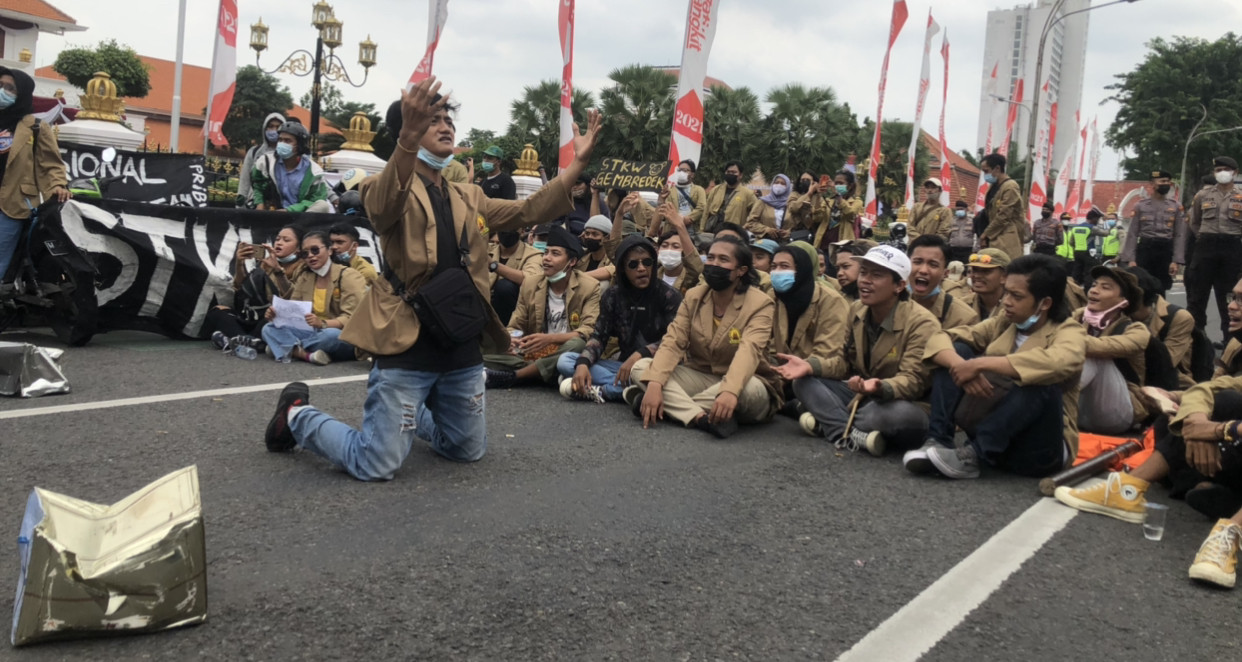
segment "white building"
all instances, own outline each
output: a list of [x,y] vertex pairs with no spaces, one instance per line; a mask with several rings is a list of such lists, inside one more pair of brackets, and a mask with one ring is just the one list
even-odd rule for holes
[[[988,13],[984,52],[977,145],[983,147],[991,124],[994,148],[1003,143],[1009,102],[996,99],[993,94],[1008,99],[1015,98],[1017,84],[1020,79],[1024,82],[1023,107],[1019,109],[1012,138],[1018,145],[1019,153],[1010,157],[1025,158],[1035,84],[1035,72],[1041,34],[1052,13],[1056,0],[1038,0],[1031,4],[1007,10],[993,10]],[[1045,43],[1042,76],[1048,83],[1049,95],[1041,95],[1039,113],[1041,122],[1039,127],[1048,129],[1051,111],[1049,96],[1058,101],[1058,128],[1051,163],[1055,169],[1067,151],[1071,149],[1080,127],[1074,127],[1074,113],[1081,105],[1085,66],[1089,11],[1062,19],[1054,25]],[[1087,8],[1091,0],[1065,0],[1057,16]],[[994,89],[989,85],[993,66],[997,65],[998,79]]]

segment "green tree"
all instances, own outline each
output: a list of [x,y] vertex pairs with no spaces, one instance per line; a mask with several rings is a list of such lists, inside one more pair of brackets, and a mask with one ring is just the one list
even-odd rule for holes
[[[1147,44],[1149,50],[1143,62],[1131,72],[1117,75],[1118,82],[1107,87],[1115,93],[1108,100],[1120,105],[1116,118],[1105,134],[1108,146],[1134,155],[1121,160],[1128,178],[1146,180],[1153,169],[1162,168],[1175,173],[1180,169],[1184,150],[1195,125],[1207,114],[1198,130],[1199,134],[1242,125],[1242,40],[1231,31],[1216,41],[1177,36],[1170,41],[1158,38]],[[1197,191],[1199,178],[1211,171],[1211,159],[1218,154],[1242,155],[1242,131],[1216,133],[1197,138],[1189,144],[1186,193]]]
[[[523,144],[531,143],[550,176],[557,171],[559,151],[560,83],[554,80],[545,80],[533,86],[525,86],[522,98],[513,100],[510,109],[510,121],[506,133],[510,147],[516,144],[516,152],[501,145],[509,162],[519,156]],[[585,90],[575,89],[573,94],[572,109],[574,121],[585,126],[586,111],[595,105],[593,95]],[[596,152],[600,157],[609,155],[597,148]]]
[[773,106],[762,122],[755,146],[758,165],[769,179],[777,173],[784,173],[796,179],[798,173],[805,170],[816,174],[831,173],[839,170],[858,140],[859,125],[848,106],[838,103],[835,93],[829,88],[805,87],[800,84],[789,84],[769,91],[765,101]]
[[293,99],[288,89],[280,84],[276,78],[263,72],[252,64],[238,69],[233,103],[221,129],[233,149],[243,151],[260,139],[263,129],[262,122],[267,115],[273,112],[285,114],[293,105]]
[[117,87],[118,96],[140,98],[144,97],[150,92],[149,69],[130,46],[122,46],[114,39],[100,42],[95,48],[72,48],[61,51],[52,66],[55,71],[76,87],[84,89],[97,71],[108,73]]
[[713,86],[705,99],[704,114],[703,143],[695,181],[703,186],[715,181],[721,181],[725,163],[734,160],[741,161],[744,169],[743,178],[748,178],[756,166],[755,135],[762,117],[758,97],[747,87],[732,89],[721,86]]
[[458,147],[487,149],[486,147],[496,142],[498,137],[495,131],[476,128],[471,128],[464,138],[459,138],[458,143]]
[[600,110],[606,120],[600,132],[600,156],[642,161],[660,161],[668,157],[677,80],[666,71],[643,65],[629,65],[613,70],[608,76],[615,84],[600,91]]

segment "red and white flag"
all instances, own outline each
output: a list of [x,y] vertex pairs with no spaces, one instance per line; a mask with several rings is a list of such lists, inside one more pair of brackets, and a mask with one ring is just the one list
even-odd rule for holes
[[914,205],[915,189],[915,156],[921,133],[922,119],[928,91],[930,86],[930,49],[933,38],[939,32],[940,26],[934,21],[930,9],[925,39],[915,117],[912,129],[912,134],[908,152],[905,206],[912,209]]
[[868,226],[874,223],[878,215],[875,181],[877,174],[880,157],[881,132],[886,81],[891,53],[895,41],[908,17],[908,10],[905,0],[894,0],[892,11],[889,36],[882,67],[878,90],[878,103],[873,140],[871,149],[865,203],[864,218]]
[[704,110],[702,93],[711,46],[714,39],[721,0],[689,0],[685,33],[669,155],[671,176],[678,163],[684,160],[700,161],[702,147]]
[[[985,155],[992,153],[994,148],[994,121],[998,75],[999,61],[993,67],[987,88],[987,94],[992,110],[989,114],[988,128],[984,151]],[[988,186],[985,180],[980,176],[976,197],[975,206],[977,210],[982,210],[986,203],[986,195]]]
[[1067,210],[1066,202],[1072,174],[1074,157],[1076,153],[1077,145],[1076,142],[1065,154],[1058,170],[1054,194],[1054,214],[1059,218],[1061,214]]
[[[1047,96],[1051,101],[1049,125],[1047,136],[1047,143],[1044,175],[1046,179],[1055,151],[1055,141],[1058,119],[1058,102],[1054,95]],[[1047,81],[1044,86],[1046,92],[1049,90]]]
[[216,37],[210,82],[208,119],[203,129],[211,143],[226,148],[229,144],[222,131],[223,124],[229,112],[235,91],[236,71],[236,44],[238,20],[237,0],[221,0],[219,6]]
[[1100,152],[1100,137],[1098,132],[1097,121],[1094,117],[1091,124],[1091,131],[1092,135],[1090,160],[1087,172],[1087,177],[1083,187],[1082,202],[1080,206],[1081,215],[1085,217],[1086,213],[1090,211],[1093,206],[1093,190]]
[[559,135],[559,150],[558,169],[566,169],[575,157],[572,144],[573,136],[572,93],[572,72],[575,0],[562,0],[559,8],[558,26],[563,62]]
[[429,10],[429,17],[426,48],[423,56],[407,83],[406,90],[408,91],[421,82],[431,76],[433,67],[435,52],[445,24],[447,20],[447,8],[448,0],[428,0]]
[[[1076,152],[1079,158],[1077,168],[1072,175],[1072,184],[1066,204],[1066,210],[1078,221],[1080,217],[1080,211],[1079,207],[1087,147],[1087,133],[1088,127],[1084,123],[1076,143]],[[1076,112],[1076,126],[1079,120],[1079,114]]]
[[940,167],[940,177],[943,187],[940,196],[940,204],[947,207],[950,201],[951,177],[952,173],[945,133],[945,122],[947,106],[949,71],[949,44],[946,30],[943,39],[941,53],[944,64],[944,72],[942,110],[939,121]]
[[1033,223],[1042,217],[1042,208],[1047,198],[1047,187],[1044,163],[1046,158],[1045,139],[1046,130],[1040,128],[1036,144],[1038,150],[1033,165],[1032,183],[1028,200],[1028,222]]
[[1008,110],[1006,124],[1006,133],[1004,142],[996,152],[1008,158],[1009,148],[1012,138],[1013,131],[1017,118],[1019,108],[1024,96],[1024,79],[1018,79],[1014,92],[1014,97],[1008,104]]

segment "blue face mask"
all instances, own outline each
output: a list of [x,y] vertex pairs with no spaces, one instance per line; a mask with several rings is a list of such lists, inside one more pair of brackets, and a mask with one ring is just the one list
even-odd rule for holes
[[792,289],[796,280],[796,271],[780,270],[782,271],[772,271],[770,274],[771,282],[774,290],[779,293],[785,293]]
[[1118,221],[1114,220],[1108,220],[1107,223],[1107,227],[1112,228],[1116,226]]
[[[926,299],[930,299],[936,297],[942,292],[942,288],[938,285],[935,289],[922,298]],[[911,296],[915,296],[912,284],[907,284],[907,290]]]
[[276,143],[278,139],[278,131],[274,130],[269,130],[265,131],[266,142],[272,143]]
[[533,241],[533,247],[537,250],[541,252],[546,252],[547,246],[547,241]]
[[282,160],[286,160],[292,157],[294,152],[293,146],[286,143],[278,143],[275,150],[278,157]]
[[996,176],[990,173],[985,173],[984,178],[985,182],[991,185],[995,184],[998,181]]
[[8,108],[14,104],[16,100],[16,95],[5,89],[0,89],[0,110]]
[[1024,321],[1015,325],[1018,330],[1025,333],[1040,321],[1040,313],[1036,311],[1036,313]]
[[955,211],[955,216],[958,218],[963,218],[967,215],[965,210],[960,210],[960,209]]
[[548,283],[555,283],[559,282],[565,278],[568,274],[568,270],[565,270],[551,276],[547,276]]
[[840,195],[845,195],[848,190],[848,185],[835,185],[836,192]]
[[482,161],[481,168],[484,173],[491,173],[495,168],[495,164],[489,161]]
[[454,155],[450,153],[447,157],[441,158],[436,156],[424,148],[420,147],[418,153],[418,158],[431,168],[438,171],[443,169],[449,165],[454,159]]

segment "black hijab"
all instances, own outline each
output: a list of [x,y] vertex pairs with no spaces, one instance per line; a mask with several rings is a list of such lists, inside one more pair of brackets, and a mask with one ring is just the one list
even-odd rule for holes
[[9,75],[13,77],[17,89],[16,100],[11,106],[0,111],[0,129],[14,131],[23,118],[33,112],[33,94],[35,87],[35,83],[31,77],[21,71],[0,67],[0,76]]
[[793,287],[783,293],[777,291],[776,296],[785,306],[787,313],[787,334],[786,343],[790,344],[798,321],[809,307],[812,301],[816,284],[816,276],[810,256],[807,251],[793,246],[785,246],[778,250],[776,254],[787,253],[792,257],[795,265],[795,281]]

